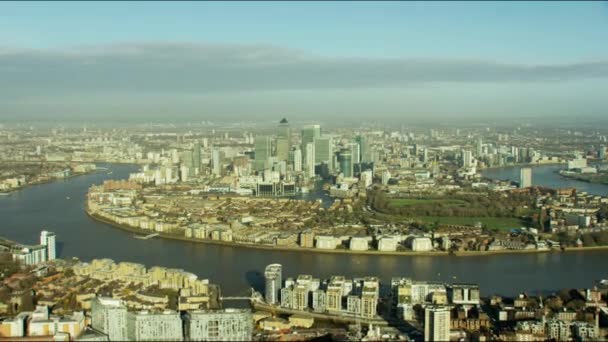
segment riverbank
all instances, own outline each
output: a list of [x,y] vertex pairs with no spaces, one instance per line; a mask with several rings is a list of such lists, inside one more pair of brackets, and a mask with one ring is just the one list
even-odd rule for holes
[[490,170],[494,170],[507,168],[516,167],[537,167],[548,166],[565,165],[568,163],[564,162],[551,162],[549,163],[522,163],[512,164],[500,166],[495,166],[489,167],[479,168],[479,171]]
[[575,180],[593,184],[599,184],[608,185],[608,174],[593,174],[585,175],[577,173],[568,173],[559,171],[559,175],[563,177]]
[[52,183],[58,181],[63,181],[82,176],[93,174],[97,172],[103,171],[105,170],[101,170],[97,169],[89,172],[77,173],[70,174],[69,176],[61,178],[55,178],[38,181],[26,184],[17,188],[12,189],[4,191],[0,191],[0,196],[6,196],[28,188],[34,186],[47,184]]
[[[546,250],[505,250],[483,251],[463,251],[453,252],[441,251],[423,252],[405,251],[383,252],[375,250],[360,251],[356,251],[341,249],[328,250],[315,248],[275,246],[256,244],[239,243],[204,239],[189,238],[182,236],[147,230],[142,229],[120,224],[104,218],[85,210],[86,214],[92,219],[122,230],[137,234],[147,235],[151,233],[157,233],[159,238],[174,240],[192,243],[217,245],[240,248],[307,253],[343,254],[352,255],[402,256],[460,257],[482,256],[486,256],[510,254],[528,254],[551,253],[560,253],[561,250],[550,249]],[[567,248],[563,251],[573,251],[608,250],[608,246],[595,246],[593,247],[573,247]]]

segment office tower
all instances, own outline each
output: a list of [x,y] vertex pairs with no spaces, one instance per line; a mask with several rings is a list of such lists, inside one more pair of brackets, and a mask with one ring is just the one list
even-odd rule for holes
[[525,167],[520,169],[520,188],[524,188],[532,186],[532,169],[527,167]]
[[121,300],[104,297],[96,297],[91,302],[91,326],[95,329],[106,335],[110,341],[122,341],[127,340],[127,311],[126,307]]
[[55,233],[44,230],[41,232],[40,239],[40,244],[44,246],[46,246],[46,260],[52,260],[56,259],[56,238]]
[[315,139],[314,143],[315,155],[315,164],[325,163],[331,165],[333,153],[332,143],[331,138],[325,137]]
[[437,306],[429,306],[425,308],[424,335],[424,341],[450,341],[450,313],[449,308]]
[[279,294],[282,284],[282,268],[281,264],[271,264],[266,267],[264,277],[265,275],[265,298],[267,303],[272,304],[277,304],[279,301]]
[[201,162],[201,147],[199,142],[195,141],[193,146],[192,157],[192,167],[195,169],[200,170]]
[[182,321],[179,312],[173,311],[157,312],[141,311],[127,312],[127,339],[131,341],[179,341],[183,340],[183,332]]
[[339,155],[338,159],[340,167],[340,171],[343,173],[344,177],[353,177],[353,170],[352,155],[350,150],[346,149],[342,149],[339,154]]
[[276,139],[276,154],[277,160],[282,161],[287,161],[289,158],[289,148],[290,146],[287,138],[284,138],[280,137]]
[[422,161],[425,163],[429,162],[428,161],[428,148],[425,147],[423,151],[423,156]]
[[268,167],[268,162],[271,152],[271,142],[270,137],[266,136],[256,136],[254,146],[255,151],[254,168],[257,171],[262,171]]
[[195,177],[197,174],[197,168],[194,167],[194,159],[193,154],[194,154],[192,150],[183,151],[182,166],[186,166],[188,170],[188,177]]
[[476,156],[477,158],[481,157],[483,153],[482,144],[482,139],[480,136],[477,140],[476,149]]
[[304,170],[309,178],[310,178],[314,177],[315,173],[315,148],[314,143],[306,143]]
[[253,319],[250,309],[225,309],[223,310],[205,310],[191,311],[186,314],[185,325],[185,329],[187,333],[186,340],[189,341],[250,341],[253,330]]
[[366,136],[359,136],[355,139],[359,143],[360,162],[368,163],[372,161],[371,152],[369,144],[369,138]]
[[221,175],[222,166],[221,163],[221,157],[220,150],[218,147],[214,147],[212,153],[213,174],[218,176]]
[[606,159],[606,146],[602,145],[603,146],[600,146],[598,155],[599,159],[603,160]]
[[301,149],[303,152],[303,159],[306,160],[306,147],[308,143],[314,143],[315,138],[320,138],[321,134],[321,129],[320,125],[316,124],[314,125],[308,125],[303,128],[301,132]]
[[302,151],[299,149],[298,149],[294,151],[294,171],[297,172],[301,172],[302,170]]
[[284,117],[280,122],[277,128],[276,152],[278,160],[283,161],[287,161],[289,156],[289,152],[291,145],[291,129],[287,121]]
[[419,152],[419,148],[418,144],[414,143],[413,146],[413,153],[414,157],[418,158],[417,157]]
[[354,164],[358,164],[361,162],[360,157],[360,145],[357,143],[352,143],[350,145],[352,160],[353,166]]

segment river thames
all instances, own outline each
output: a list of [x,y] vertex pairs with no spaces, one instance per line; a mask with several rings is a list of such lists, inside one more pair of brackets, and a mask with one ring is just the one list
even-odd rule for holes
[[[283,263],[284,277],[307,274],[323,278],[339,273],[349,277],[375,275],[385,282],[396,276],[406,276],[418,280],[479,283],[483,295],[495,294],[512,295],[524,290],[532,293],[567,287],[590,287],[596,280],[608,277],[605,261],[608,256],[608,251],[562,252],[457,257],[451,256],[399,256],[353,255],[263,250],[156,239],[144,240],[134,239],[132,234],[92,220],[84,212],[85,195],[92,184],[100,184],[107,179],[124,179],[138,168],[132,165],[108,165],[113,173],[101,172],[30,187],[0,198],[0,235],[22,243],[38,243],[39,232],[44,229],[57,232],[58,256],[62,258],[77,257],[85,262],[95,258],[110,258],[116,261],[130,261],[152,266],[156,265],[183,269],[220,285],[224,294],[233,295],[243,294],[252,286],[259,288],[263,283],[262,273],[265,266],[271,263]],[[560,176],[552,173],[557,166],[542,166],[534,169],[534,184],[557,186],[575,186],[584,191],[607,195],[608,187],[565,179],[563,183],[555,183]],[[517,168],[488,170],[485,174],[491,177],[508,178],[519,174]]]

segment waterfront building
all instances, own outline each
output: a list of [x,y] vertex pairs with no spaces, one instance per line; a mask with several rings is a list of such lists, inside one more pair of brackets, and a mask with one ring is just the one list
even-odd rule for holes
[[520,182],[519,187],[522,188],[526,188],[532,186],[532,169],[528,167],[525,167],[520,169]]
[[399,241],[397,238],[393,237],[383,237],[378,240],[378,250],[381,251],[385,252],[392,251],[396,251]]
[[320,236],[316,236],[316,248],[323,249],[336,249],[337,246],[340,242],[340,240],[333,236],[324,236],[318,235]]
[[179,341],[183,340],[182,320],[178,312],[168,310],[163,312],[136,311],[127,313],[127,334],[128,340],[137,341]]
[[454,304],[473,305],[480,305],[480,291],[478,285],[470,284],[455,284],[450,288],[451,296],[451,300]]
[[46,246],[46,260],[55,260],[56,258],[56,237],[55,233],[44,230],[41,232],[40,239],[40,244],[44,246]]
[[351,237],[349,246],[350,250],[357,251],[364,251],[368,250],[368,239],[365,237]]
[[412,250],[418,252],[431,251],[433,248],[432,242],[430,238],[422,237],[416,237],[411,240],[411,244]]
[[280,305],[281,307],[291,309],[293,306],[293,290],[291,285],[286,285],[286,287],[280,289]]
[[317,312],[325,312],[326,308],[326,294],[324,290],[319,289],[312,291],[312,306],[314,311]]
[[354,295],[350,295],[348,296],[347,297],[347,307],[346,311],[350,314],[356,315],[360,315],[361,313],[361,298],[358,296]]
[[605,160],[606,158],[606,146],[602,145],[603,146],[600,146],[598,153],[598,158],[601,160]]
[[265,298],[267,303],[272,304],[277,304],[279,301],[279,295],[282,283],[282,265],[278,264],[271,264],[266,267],[265,272]]
[[300,233],[300,246],[302,247],[309,248],[313,248],[314,246],[315,233],[311,230],[307,230]]
[[254,162],[254,169],[259,172],[264,170],[269,167],[269,160],[271,153],[271,141],[270,137],[266,136],[256,136],[254,146],[255,153]]
[[223,309],[225,310],[203,311],[191,311],[186,316],[185,329],[188,335],[186,340],[193,341],[250,341],[253,330],[253,319],[250,309]]
[[25,265],[35,265],[46,261],[47,247],[42,245],[18,245],[13,247],[11,251],[13,260]]
[[108,337],[110,341],[122,341],[127,340],[127,309],[122,300],[104,297],[96,297],[91,302],[91,326],[104,334]]
[[326,309],[329,312],[342,312],[342,303],[343,285],[344,281],[342,277],[342,279],[336,279],[335,280],[333,276],[327,288],[325,299]]
[[294,288],[292,294],[292,308],[296,310],[306,310],[309,305],[309,287],[305,284],[297,284]]
[[424,341],[450,341],[450,311],[448,307],[440,306],[427,306],[425,309],[424,332]]

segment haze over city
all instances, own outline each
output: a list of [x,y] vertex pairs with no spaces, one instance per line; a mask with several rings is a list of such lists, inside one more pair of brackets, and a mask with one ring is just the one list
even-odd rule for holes
[[0,341],[449,341],[608,341],[608,121],[606,95],[608,84],[608,2],[378,2],[374,1],[246,2],[125,1],[89,2],[0,2]]
[[420,120],[424,118],[469,119],[569,117],[600,118],[606,114],[604,96],[608,83],[608,7],[606,2],[569,2],[516,4],[507,2],[433,3],[405,2],[355,3],[327,2],[266,3],[140,2],[86,3],[68,2],[36,3],[1,2],[0,13],[0,122],[21,119],[122,120],[274,119],[288,114],[292,120],[364,118]]

